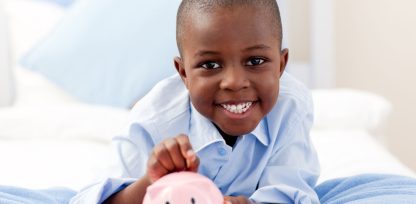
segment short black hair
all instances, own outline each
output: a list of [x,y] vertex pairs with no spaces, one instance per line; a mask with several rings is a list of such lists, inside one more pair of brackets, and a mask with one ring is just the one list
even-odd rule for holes
[[276,0],[182,0],[177,13],[176,32],[176,37],[178,48],[181,55],[182,53],[182,39],[187,21],[192,18],[193,12],[211,12],[217,8],[232,8],[238,6],[251,6],[256,7],[263,10],[266,15],[271,21],[271,29],[275,32],[281,46],[283,37],[282,30],[282,25],[280,13],[278,5]]

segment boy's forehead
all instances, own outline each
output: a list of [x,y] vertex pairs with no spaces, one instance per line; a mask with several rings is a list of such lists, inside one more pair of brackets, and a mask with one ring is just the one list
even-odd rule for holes
[[[186,9],[180,8],[178,12],[177,39],[180,52],[184,43],[182,41],[196,34],[193,30],[198,29],[201,25],[205,28],[210,28],[211,31],[221,32],[221,28],[228,25],[219,23],[215,23],[215,21],[222,21],[227,20],[232,21],[236,21],[240,18],[243,18],[247,21],[238,21],[240,24],[253,22],[257,19],[259,23],[266,25],[267,30],[263,29],[265,33],[272,31],[275,38],[281,41],[281,29],[280,14],[276,3],[274,9],[273,6],[265,7],[270,4],[262,3],[257,4],[249,1],[237,1],[217,0],[214,2],[226,2],[223,4],[199,4],[199,2],[212,2],[205,0],[193,1],[192,5],[187,7]],[[276,0],[267,1],[269,0],[257,0],[254,2],[272,2]],[[247,2],[245,3],[227,3],[228,2]],[[244,18],[247,16],[251,16],[251,18]],[[211,25],[215,25],[216,27],[210,26]]]
[[[243,29],[255,29],[259,31],[259,33],[271,33],[274,35],[279,33],[272,31],[276,30],[272,28],[277,26],[272,24],[275,22],[267,15],[261,10],[257,8],[245,7],[237,7],[233,8],[217,8],[208,12],[192,12],[187,20],[186,25],[183,26],[183,38],[185,39],[201,33],[199,32],[194,32],[203,30],[208,31],[212,33],[222,33],[225,29],[232,28],[237,31],[238,29],[242,32],[247,31]],[[279,38],[281,36],[275,36]]]
[[[269,15],[264,15],[263,11],[257,8],[251,7],[233,6],[235,7],[215,7],[209,10],[195,10],[189,13],[188,19],[186,17],[184,29],[191,30],[203,26],[207,26],[215,24],[218,27],[222,27],[222,23],[215,23],[218,22],[225,22],[232,21],[236,22],[242,19],[244,19],[249,23],[258,19],[259,17],[264,22],[271,22]],[[251,16],[251,18],[244,18],[247,16]]]
[[[190,20],[188,21],[191,22],[195,20],[200,20],[201,18],[208,17],[240,17],[243,15],[232,15],[236,13],[247,15],[249,14],[260,13],[264,13],[264,9],[262,9],[262,7],[254,5],[252,6],[238,5],[234,5],[232,6],[213,6],[209,8],[204,8],[206,7],[199,8],[197,7],[187,12],[188,16],[184,19]],[[263,19],[266,20],[268,19]]]

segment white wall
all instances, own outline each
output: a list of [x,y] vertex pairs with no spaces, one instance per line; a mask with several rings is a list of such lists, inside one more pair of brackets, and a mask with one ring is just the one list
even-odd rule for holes
[[[333,0],[334,30],[335,49],[333,59],[335,61],[334,72],[335,87],[343,87],[367,90],[381,95],[388,99],[393,105],[393,112],[385,128],[384,134],[391,151],[410,167],[416,170],[416,129],[416,15],[416,1],[412,0]],[[290,2],[290,19],[289,30],[292,60],[310,60],[311,52],[309,39],[311,27],[309,20],[311,5],[310,0],[298,0]]]

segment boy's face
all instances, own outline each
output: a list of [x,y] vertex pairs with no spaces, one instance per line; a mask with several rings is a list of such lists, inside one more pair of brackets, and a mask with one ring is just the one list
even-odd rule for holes
[[278,37],[271,27],[268,17],[258,9],[240,7],[229,9],[217,9],[213,12],[209,13],[196,14],[186,28],[182,37],[182,58],[175,58],[175,65],[188,90],[194,107],[203,115],[209,119],[228,135],[239,136],[253,131],[262,119],[273,107],[277,100],[279,89],[279,79],[285,67],[288,56],[288,50],[281,51]]

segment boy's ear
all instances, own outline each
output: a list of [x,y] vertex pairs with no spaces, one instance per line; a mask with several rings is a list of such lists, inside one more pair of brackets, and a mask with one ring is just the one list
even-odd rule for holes
[[281,77],[286,67],[288,61],[289,55],[289,50],[286,48],[282,50],[280,56],[280,75]]
[[188,88],[187,83],[187,76],[186,72],[182,59],[179,57],[175,57],[174,60],[174,64],[177,71],[186,87]]

